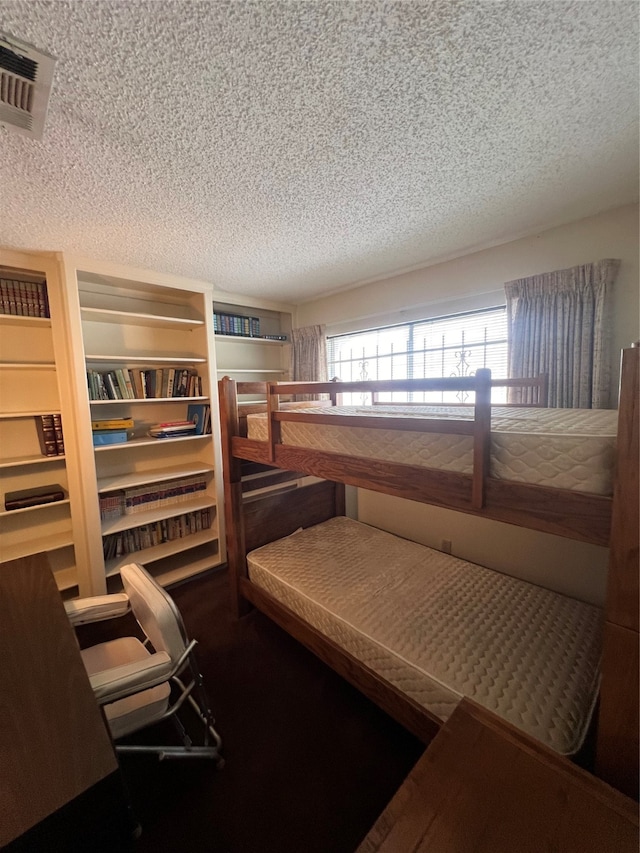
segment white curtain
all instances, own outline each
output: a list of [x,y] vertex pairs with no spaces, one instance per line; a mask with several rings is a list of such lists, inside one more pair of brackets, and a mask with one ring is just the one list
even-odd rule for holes
[[512,281],[505,284],[508,325],[509,377],[528,377],[546,373],[549,378],[549,407],[606,408],[610,405],[610,345],[612,292],[620,261],[607,258],[601,261]]
[[[292,329],[291,338],[292,342],[291,351],[291,373],[293,381],[321,381],[326,382],[328,378],[326,334],[325,326],[319,325],[313,325],[306,327]],[[317,398],[312,395],[297,395],[296,400],[312,400]]]

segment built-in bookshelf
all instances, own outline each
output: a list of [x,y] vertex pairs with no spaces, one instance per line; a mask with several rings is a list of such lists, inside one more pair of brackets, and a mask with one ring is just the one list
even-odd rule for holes
[[[220,506],[222,489],[217,416],[210,432],[171,433],[156,426],[187,421],[191,409],[218,411],[211,288],[207,283],[120,267],[65,259],[67,282],[77,290],[77,304],[71,313],[72,335],[79,343],[75,375],[78,392],[78,418],[83,427],[79,450],[83,458],[88,522],[91,532],[91,572],[93,592],[102,592],[118,584],[120,566],[133,561],[141,563],[164,585],[222,564],[225,556]],[[126,495],[146,495],[147,501],[134,512],[125,511]],[[113,423],[113,437],[108,428],[93,432],[92,425],[108,426]],[[196,479],[198,489],[190,492],[186,485]]]
[[229,294],[217,292],[214,304],[214,313],[216,330],[215,339],[218,378],[227,375],[240,381],[283,381],[290,378],[290,346],[293,306],[249,297],[241,303]]
[[7,561],[46,551],[59,589],[70,594],[79,590],[78,566],[85,554],[82,538],[77,542],[77,533],[83,526],[77,464],[67,458],[64,441],[65,428],[73,416],[65,326],[65,307],[58,264],[55,257],[0,250],[0,560]]
[[[23,253],[0,249],[0,436],[0,561],[46,552],[58,586],[65,596],[101,594],[118,586],[120,566],[134,560],[140,562],[165,586],[221,565],[226,560],[222,508],[223,493],[218,414],[217,380],[226,374],[238,379],[277,380],[289,378],[289,352],[293,306],[220,293],[214,305],[212,284],[78,258],[62,253]],[[131,495],[142,495],[145,505],[134,512],[114,510]],[[198,430],[182,430],[179,425],[196,418]],[[214,331],[222,314],[228,318]]]

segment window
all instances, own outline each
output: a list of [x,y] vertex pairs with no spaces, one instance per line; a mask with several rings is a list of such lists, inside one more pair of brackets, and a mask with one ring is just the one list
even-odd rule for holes
[[[460,376],[473,375],[478,368],[489,367],[494,378],[505,378],[507,374],[507,325],[506,308],[501,306],[494,308],[385,327],[345,335],[329,336],[327,341],[329,378],[337,377],[344,381]],[[466,401],[455,394],[396,394],[380,395],[380,402],[444,402],[457,403]],[[506,402],[506,389],[494,389],[493,402]],[[351,394],[343,396],[345,404],[356,404],[365,402]]]

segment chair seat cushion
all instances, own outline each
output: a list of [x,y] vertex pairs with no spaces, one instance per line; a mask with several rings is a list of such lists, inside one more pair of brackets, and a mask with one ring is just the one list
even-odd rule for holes
[[[116,740],[157,720],[163,715],[169,705],[170,685],[165,683],[104,706],[105,713],[113,738]],[[114,667],[143,660],[151,655],[146,647],[135,637],[122,637],[84,649],[81,653],[86,670],[90,676]]]

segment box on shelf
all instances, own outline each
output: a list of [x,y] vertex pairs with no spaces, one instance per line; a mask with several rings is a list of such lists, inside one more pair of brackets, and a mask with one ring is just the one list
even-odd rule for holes
[[128,434],[126,430],[121,430],[114,429],[110,430],[94,430],[92,434],[93,436],[93,446],[101,446],[122,443],[127,441]]

